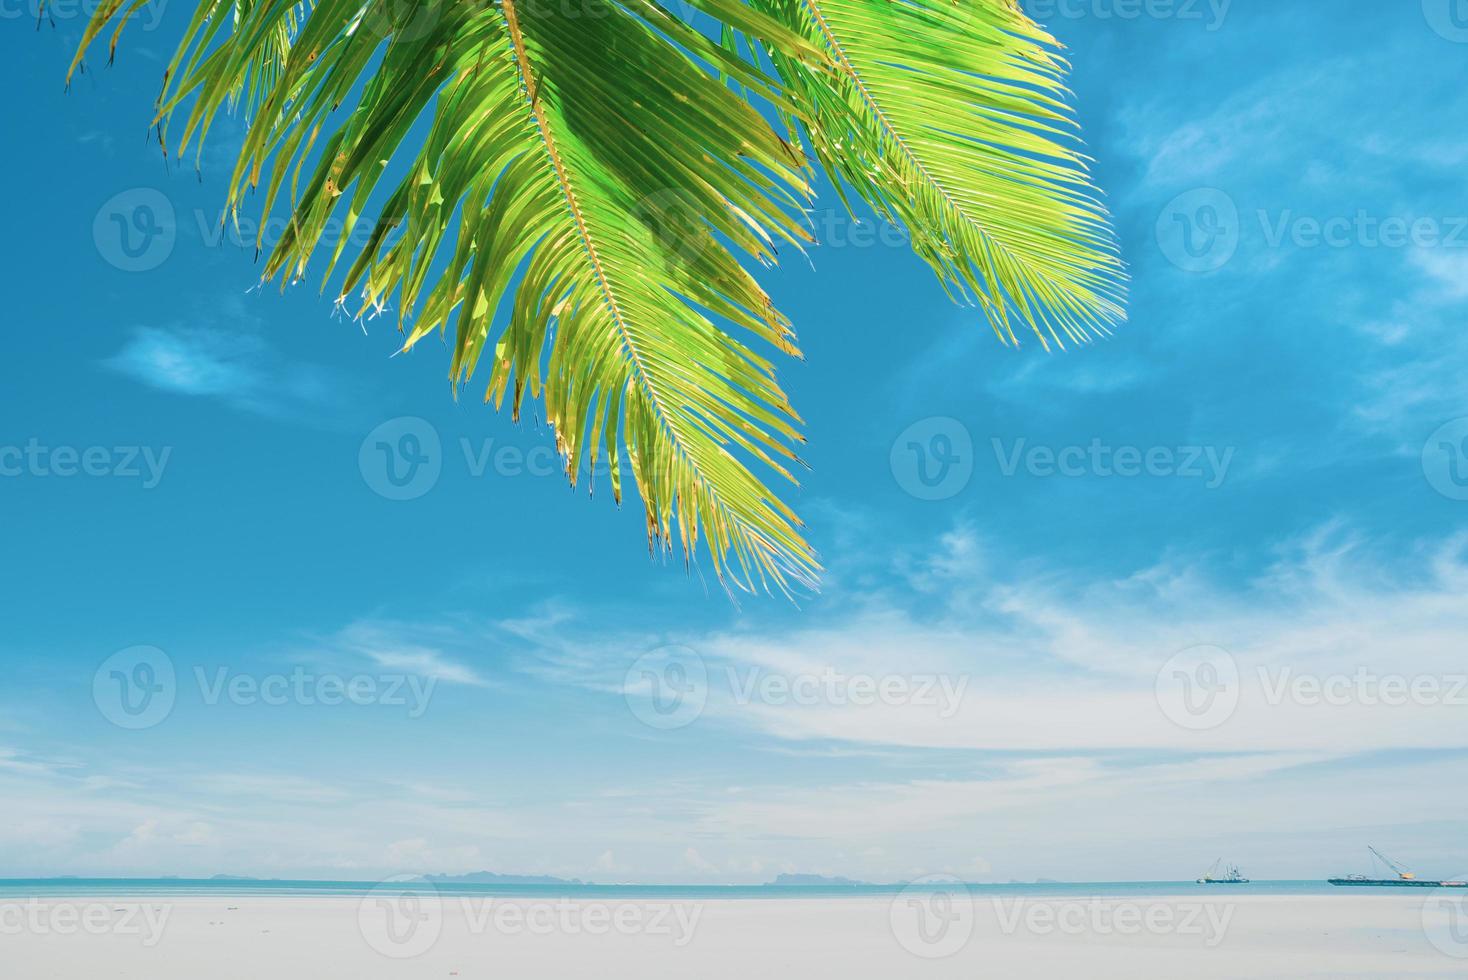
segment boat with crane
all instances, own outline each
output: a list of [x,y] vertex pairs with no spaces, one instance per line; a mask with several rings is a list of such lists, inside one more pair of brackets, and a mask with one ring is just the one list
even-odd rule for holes
[[1368,845],[1368,850],[1372,856],[1373,864],[1373,874],[1377,873],[1377,865],[1378,861],[1395,874],[1395,877],[1371,877],[1360,874],[1352,874],[1342,878],[1329,878],[1328,883],[1339,886],[1411,887],[1450,887],[1459,888],[1468,887],[1468,881],[1421,879],[1413,872],[1384,855],[1374,847]]
[[1232,864],[1224,865],[1223,859],[1219,857],[1203,876],[1196,879],[1198,884],[1248,884],[1250,880],[1242,875],[1237,865]]

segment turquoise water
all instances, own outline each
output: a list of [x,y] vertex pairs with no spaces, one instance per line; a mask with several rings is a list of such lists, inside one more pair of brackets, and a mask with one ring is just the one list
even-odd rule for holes
[[[266,897],[358,896],[368,894],[381,883],[373,881],[330,881],[199,879],[52,878],[48,879],[0,879],[0,898],[57,898],[89,896]],[[483,884],[394,882],[387,886],[397,891],[421,891],[456,896],[558,897],[616,899],[746,899],[853,898],[891,896],[909,887],[901,884],[848,886],[696,885]],[[1127,882],[971,884],[966,887],[974,895],[992,895],[1124,898],[1129,896],[1208,895],[1282,895],[1355,894],[1377,892],[1423,894],[1415,889],[1357,887],[1343,890],[1324,881],[1265,881],[1239,885],[1203,886],[1190,882]],[[950,887],[939,883],[928,887],[935,890]]]

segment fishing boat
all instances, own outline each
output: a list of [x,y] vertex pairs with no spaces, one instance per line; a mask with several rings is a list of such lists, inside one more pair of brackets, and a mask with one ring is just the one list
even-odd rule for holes
[[[1327,879],[1330,884],[1337,886],[1414,887],[1452,887],[1459,888],[1468,887],[1468,881],[1421,879],[1413,872],[1387,857],[1374,847],[1367,845],[1373,861],[1373,875],[1382,875],[1377,877],[1360,874],[1352,874],[1344,877]],[[1386,877],[1385,873],[1378,871],[1378,862],[1386,867],[1395,877]]]
[[1240,884],[1249,883],[1249,880],[1242,875],[1237,865],[1224,865],[1221,857],[1213,864],[1203,876],[1196,879],[1198,884]]

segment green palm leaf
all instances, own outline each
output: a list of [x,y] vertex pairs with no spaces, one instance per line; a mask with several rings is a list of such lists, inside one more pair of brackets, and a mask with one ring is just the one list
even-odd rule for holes
[[1011,319],[1018,318],[1045,342],[1086,339],[1121,319],[1124,274],[1106,218],[1078,147],[1055,42],[1008,0],[753,0],[830,55],[835,72],[775,52],[774,59],[800,106],[813,149],[839,189],[844,180],[882,215],[909,228],[915,248],[956,296],[978,299],[1003,341],[1015,342]]
[[[955,291],[973,291],[1003,324],[1012,309],[1034,325],[1056,323],[1072,336],[1115,318],[1119,267],[1079,156],[1063,142],[1069,125],[1048,40],[1004,0],[968,0],[963,19],[935,0],[692,0],[724,29],[718,44],[655,0],[210,0],[200,3],[166,75],[158,116],[165,143],[199,150],[220,110],[241,109],[250,122],[228,186],[229,214],[256,188],[266,216],[283,201],[291,220],[265,261],[264,277],[298,282],[317,252],[341,302],[375,314],[395,305],[407,349],[432,333],[452,334],[450,377],[457,386],[481,371],[489,399],[520,414],[526,395],[541,400],[573,485],[603,460],[617,501],[628,471],[644,504],[650,547],[678,545],[691,563],[701,538],[720,579],[741,588],[813,586],[819,566],[794,513],[750,469],[755,463],[793,480],[799,421],[760,347],[797,355],[792,328],[736,255],[772,263],[779,243],[804,244],[808,168],[798,143],[781,137],[757,106],[762,104],[804,134],[823,165],[887,215],[912,227],[915,246]],[[87,30],[77,60],[109,24],[121,25],[146,0],[103,0]],[[347,255],[347,243],[364,220],[367,244]]]
[[[701,534],[717,571],[741,586],[813,584],[817,564],[792,511],[766,488],[743,461],[752,457],[789,477],[798,420],[766,359],[713,321],[796,354],[790,325],[723,242],[770,261],[775,237],[798,243],[809,236],[797,222],[804,162],[756,110],[691,55],[700,53],[746,86],[774,97],[767,80],[652,3],[616,5],[600,0],[517,0],[411,5],[320,0],[310,9],[274,74],[260,74],[255,58],[299,8],[289,2],[203,4],[175,61],[161,105],[165,118],[191,98],[179,150],[202,138],[219,107],[243,92],[255,116],[231,181],[231,210],[249,189],[262,184],[267,214],[289,178],[292,221],[266,261],[265,275],[300,278],[334,215],[345,223],[325,267],[329,277],[391,159],[408,157],[407,173],[388,194],[369,240],[344,276],[341,295],[361,289],[365,308],[381,309],[395,293],[410,347],[432,331],[454,327],[451,376],[468,380],[489,346],[488,398],[508,397],[517,416],[526,392],[541,398],[572,481],[604,455],[619,501],[624,460],[643,498],[650,542],[678,541],[690,560]],[[759,15],[734,4],[740,29],[781,31]],[[407,145],[414,124],[431,120],[418,146]],[[331,114],[356,99],[339,123]]]

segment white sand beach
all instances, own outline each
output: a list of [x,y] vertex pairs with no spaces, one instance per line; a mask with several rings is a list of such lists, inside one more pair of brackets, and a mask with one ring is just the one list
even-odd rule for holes
[[450,977],[566,980],[577,977],[743,980],[750,978],[1028,978],[1032,977],[1147,978],[1461,977],[1468,973],[1468,932],[1453,932],[1463,899],[1421,895],[1230,896],[1212,892],[1201,896],[1105,900],[976,896],[971,904],[870,898],[658,901],[420,898],[240,898],[11,900],[0,917],[0,974],[7,980],[385,980]]

